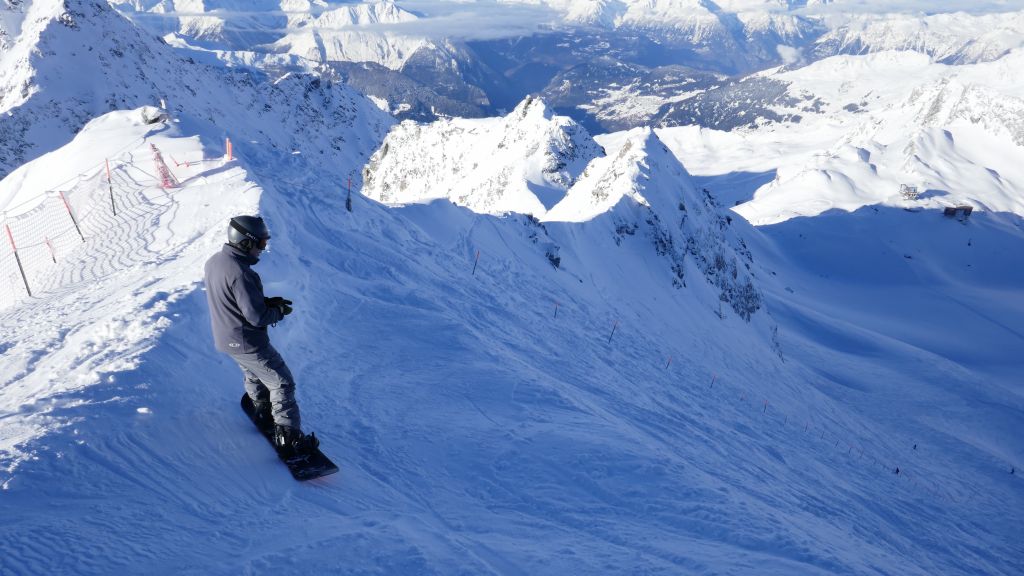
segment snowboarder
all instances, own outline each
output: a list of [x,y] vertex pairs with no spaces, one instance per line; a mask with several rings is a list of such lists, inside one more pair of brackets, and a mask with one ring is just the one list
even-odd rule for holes
[[256,264],[271,235],[262,218],[257,216],[236,216],[229,221],[228,242],[205,264],[205,282],[215,347],[230,356],[240,367],[244,375],[244,386],[255,407],[257,420],[267,425],[274,424],[274,442],[279,447],[297,454],[315,451],[319,443],[314,434],[306,435],[301,430],[299,409],[295,399],[295,382],[282,357],[270,343],[267,327],[276,323],[292,312],[292,302],[281,297],[265,298],[260,277],[251,267]]

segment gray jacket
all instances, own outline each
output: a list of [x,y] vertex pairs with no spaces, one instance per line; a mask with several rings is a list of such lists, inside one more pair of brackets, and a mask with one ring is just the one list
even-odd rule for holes
[[277,308],[266,307],[261,279],[251,268],[259,259],[231,245],[225,244],[221,251],[212,256],[205,265],[205,281],[213,335],[216,348],[221,352],[232,353],[251,353],[270,344],[266,326],[282,320],[284,314]]

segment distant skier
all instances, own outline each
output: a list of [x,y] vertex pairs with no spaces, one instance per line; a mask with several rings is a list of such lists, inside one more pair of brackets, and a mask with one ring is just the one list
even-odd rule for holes
[[292,311],[292,302],[281,297],[265,298],[261,278],[251,267],[258,262],[261,252],[266,249],[270,234],[262,218],[255,216],[236,216],[229,221],[228,242],[205,264],[205,281],[215,347],[230,356],[240,367],[244,375],[244,386],[255,407],[259,421],[275,425],[274,439],[277,446],[301,454],[313,451],[319,443],[314,434],[306,435],[301,431],[299,409],[295,399],[295,382],[289,369],[280,355],[270,343],[266,327],[280,321]]

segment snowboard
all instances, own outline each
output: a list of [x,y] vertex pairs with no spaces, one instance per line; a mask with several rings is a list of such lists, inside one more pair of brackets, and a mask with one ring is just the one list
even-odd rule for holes
[[295,479],[300,481],[309,480],[332,474],[339,471],[338,467],[325,455],[317,448],[311,454],[296,456],[288,456],[278,449],[274,442],[273,434],[274,430],[273,425],[260,427],[256,420],[255,408],[248,394],[243,394],[241,401],[241,408],[277,452],[278,456],[287,467]]

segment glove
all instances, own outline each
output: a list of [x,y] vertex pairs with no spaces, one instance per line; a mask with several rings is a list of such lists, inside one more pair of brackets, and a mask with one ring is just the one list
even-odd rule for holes
[[289,315],[293,310],[291,306],[292,302],[291,301],[279,296],[264,298],[266,306],[271,307],[278,308],[281,312],[283,316]]

